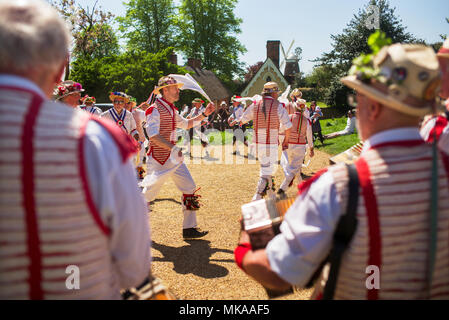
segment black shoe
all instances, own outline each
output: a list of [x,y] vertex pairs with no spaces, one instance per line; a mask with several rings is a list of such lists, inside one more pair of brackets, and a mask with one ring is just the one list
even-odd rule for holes
[[284,191],[281,189],[280,188],[277,192],[278,197],[282,200],[282,199],[286,199],[287,197],[285,191]]
[[198,228],[190,228],[186,229],[183,229],[183,238],[185,239],[189,239],[200,238],[208,234],[208,231],[202,231]]

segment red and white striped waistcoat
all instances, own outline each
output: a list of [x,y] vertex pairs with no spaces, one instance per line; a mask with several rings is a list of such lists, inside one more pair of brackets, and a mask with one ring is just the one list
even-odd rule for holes
[[289,144],[294,144],[305,145],[307,142],[306,138],[307,132],[308,119],[304,116],[304,114],[299,112],[295,112],[294,114],[290,116],[291,121],[292,123],[292,127],[290,133]]
[[[167,102],[157,99],[155,103],[148,109],[146,113],[147,115],[151,112],[153,108],[157,108],[160,115],[160,125],[159,134],[165,139],[173,144],[175,144],[174,138],[176,126],[175,115],[176,110],[171,107]],[[150,141],[150,149],[148,155],[151,156],[158,162],[162,165],[169,159],[171,151],[160,147]],[[172,108],[172,114],[170,113],[169,108]]]
[[[339,299],[449,299],[449,157],[440,153],[439,160],[438,220],[437,251],[430,295],[426,289],[429,246],[432,152],[431,146],[422,141],[406,142],[380,145],[366,151],[356,164],[360,182],[360,193],[357,213],[358,227],[348,249],[343,256],[334,297]],[[348,177],[346,167],[342,164],[328,168],[335,180],[337,191],[341,198],[342,212],[345,212],[348,195],[347,185]],[[366,282],[372,271],[366,272],[367,266],[377,266],[380,271],[380,289],[367,289]],[[323,281],[318,286],[318,292],[322,291]]]
[[[278,139],[280,123],[278,112],[279,102],[278,100],[270,98],[263,98],[263,100],[259,101],[255,106],[253,110],[254,114],[253,115],[254,126],[255,136],[255,144],[278,145]],[[264,115],[263,108],[263,102],[265,102],[265,113]]]
[[[39,95],[23,89],[0,87],[0,177],[1,181],[0,228],[0,299],[120,299],[119,286],[110,255],[108,241],[109,229],[102,221],[91,196],[88,183],[83,144],[84,133],[89,119],[103,123],[98,117],[93,118],[86,112],[69,108],[61,104],[43,100]],[[78,290],[69,290],[66,285],[66,281],[70,274],[66,272],[68,266],[75,266],[79,268],[80,286]],[[105,127],[117,142],[125,136],[111,128]],[[127,151],[117,144],[124,158]]]

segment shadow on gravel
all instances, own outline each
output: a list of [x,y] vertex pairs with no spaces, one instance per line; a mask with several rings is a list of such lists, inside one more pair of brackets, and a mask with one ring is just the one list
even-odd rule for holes
[[[193,274],[206,279],[225,277],[229,273],[228,269],[222,266],[210,262],[225,262],[234,263],[233,255],[233,251],[225,249],[213,248],[210,245],[210,241],[204,240],[184,240],[189,244],[181,247],[171,247],[153,242],[152,247],[162,253],[163,257],[153,257],[153,261],[173,262],[174,266],[173,270],[179,274]],[[233,257],[230,259],[212,259],[209,257],[218,252],[229,253]]]

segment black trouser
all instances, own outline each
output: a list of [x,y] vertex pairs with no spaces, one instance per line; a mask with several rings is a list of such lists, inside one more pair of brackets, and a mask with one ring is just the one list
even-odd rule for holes
[[[238,129],[240,129],[243,133],[244,137],[244,141],[242,141],[243,143],[244,142],[246,146],[247,144],[247,137],[248,136],[244,135],[246,131],[247,127],[247,125],[246,124],[239,127],[240,126],[236,126],[232,129],[234,129],[234,131]],[[237,137],[234,133],[233,138],[233,145],[235,145],[237,140]],[[241,138],[240,140],[241,142]]]
[[[190,142],[194,141],[193,140],[194,129],[192,127],[189,131],[190,138]],[[205,147],[209,144],[207,142],[202,140],[200,136],[200,140],[203,147]],[[206,130],[204,126],[201,126],[201,129],[200,129],[203,134],[205,130]]]

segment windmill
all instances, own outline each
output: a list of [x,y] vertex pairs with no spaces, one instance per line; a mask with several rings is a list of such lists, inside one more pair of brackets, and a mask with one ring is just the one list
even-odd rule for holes
[[283,70],[284,67],[288,58],[289,58],[289,54],[292,48],[295,41],[296,40],[292,40],[292,41],[286,53],[284,49],[284,48],[281,42],[281,48],[283,55],[284,59],[281,64],[280,66],[280,70]]

